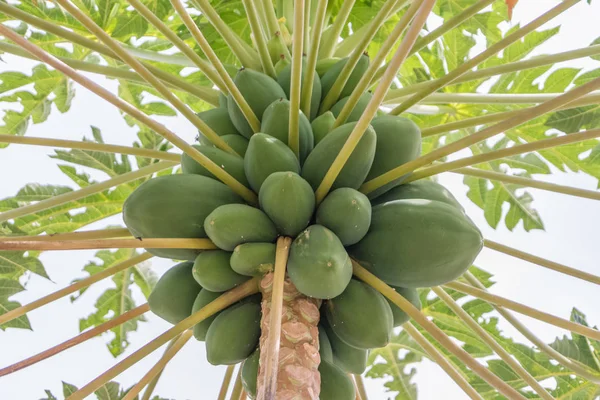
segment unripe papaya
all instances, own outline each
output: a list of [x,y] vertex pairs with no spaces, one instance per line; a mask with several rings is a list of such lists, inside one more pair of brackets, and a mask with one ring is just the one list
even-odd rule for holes
[[331,111],[328,111],[314,119],[311,124],[312,129],[313,133],[314,141],[315,146],[331,131],[334,124],[336,118]]
[[242,136],[238,134],[234,135],[225,135],[221,137],[236,153],[243,157],[245,156],[249,144],[249,140]]
[[448,189],[438,183],[427,179],[423,179],[416,181],[400,185],[377,197],[371,201],[373,206],[390,201],[408,199],[422,199],[438,201],[454,206],[461,210],[465,210]]
[[318,326],[319,340],[319,352],[321,360],[324,361],[333,362],[333,356],[331,344],[326,333],[325,328],[321,325]]
[[219,104],[219,108],[223,108],[223,109],[227,110],[228,104],[228,100],[227,96],[224,92],[220,91],[219,92],[218,98]]
[[337,57],[333,57],[331,58],[319,59],[317,62],[316,67],[316,71],[320,78],[322,79],[325,74],[338,62],[342,59]]
[[[342,125],[329,133],[314,149],[309,155],[303,166],[302,173],[302,177],[308,181],[315,191],[321,183],[327,172],[356,125],[355,122]],[[342,187],[347,187],[358,189],[365,179],[370,169],[375,156],[376,140],[376,133],[370,125],[362,137],[332,185],[332,189],[336,189]]]
[[219,107],[211,109],[198,113],[197,116],[211,128],[217,135],[221,136],[233,134],[239,134],[232,121],[227,110]]
[[216,246],[223,250],[229,251],[233,251],[237,245],[244,243],[257,242],[273,242],[277,236],[277,231],[274,225],[265,213],[258,209],[247,205],[239,204],[231,204],[225,206],[219,207],[207,216],[204,222],[204,228],[208,236]]
[[[345,121],[346,123],[358,121],[364,112],[368,104],[372,98],[372,94],[369,92],[364,92],[360,97],[357,103]],[[330,110],[337,119],[344,106],[349,100],[350,95],[339,100]]]
[[324,328],[332,348],[333,359],[333,363],[348,373],[361,375],[367,367],[368,354],[368,350],[356,348],[349,345],[343,341],[332,331],[325,318],[321,318],[321,323]]
[[322,360],[318,368],[321,379],[321,381],[319,400],[356,400],[356,394],[354,385],[350,377],[339,367],[328,361]]
[[385,347],[390,342],[393,326],[393,315],[389,305],[384,297],[374,289],[364,283],[352,279],[342,294],[330,300],[325,303],[325,314],[332,331],[342,340],[353,347],[365,349]]
[[[213,179],[198,175],[184,174],[176,174],[157,177],[143,183],[128,197],[123,206],[123,218],[126,225],[134,237],[147,238],[207,238],[203,225],[205,218],[220,205],[243,202],[243,200],[224,184]],[[151,253],[160,257],[183,260],[194,260],[201,250],[187,249],[146,249]]]
[[[322,95],[321,81],[319,75],[315,74],[312,85],[310,115],[306,116],[312,120],[316,117],[321,99]],[[290,97],[291,83],[291,64],[282,69],[282,71],[277,75],[277,80],[281,87],[282,87],[288,98]],[[307,70],[305,57],[303,57],[302,64],[302,70],[301,87],[304,88],[304,78]]]
[[274,223],[279,233],[286,236],[295,237],[305,228],[308,226],[315,208],[315,197],[311,187],[306,181],[297,174],[290,172],[277,172],[272,174],[264,181],[259,193],[259,203],[261,208]]
[[345,247],[356,243],[362,239],[366,234],[369,228],[371,220],[371,204],[366,196],[357,190],[349,188],[340,188],[329,193],[319,206],[317,211],[316,218],[317,223],[324,226],[334,232]]
[[206,335],[206,352],[208,361],[214,365],[230,365],[239,363],[245,359],[257,348],[260,334],[260,326],[261,310],[260,305],[253,302],[247,302],[234,305],[221,312],[210,325]]
[[282,56],[289,52],[286,47],[281,36],[281,32],[277,31],[267,42],[267,47],[273,64],[275,64],[282,59]]
[[290,65],[290,62],[288,58],[284,56],[281,56],[279,60],[276,62],[274,66],[276,74],[278,74],[288,66]]
[[[240,183],[245,186],[250,187],[244,171],[244,165],[243,158],[233,155],[213,146],[193,145],[197,150],[219,166],[228,173]],[[210,178],[217,179],[213,174],[187,154],[184,152],[181,156],[182,173],[187,174],[195,174],[205,176]]]
[[232,79],[236,76],[239,69],[238,67],[232,64],[224,63],[223,65],[225,69],[228,74]]
[[[280,99],[270,104],[263,115],[261,127],[261,131],[278,139],[289,147],[289,128],[290,102],[285,99]],[[299,147],[300,163],[302,164],[308,155],[313,150],[314,144],[314,140],[312,132],[311,124],[304,114],[300,110],[299,117]]]
[[[275,80],[265,74],[249,69],[241,69],[235,77],[234,82],[256,116],[260,119],[269,104],[280,98],[286,98],[285,93]],[[228,110],[231,120],[239,133],[248,138],[252,136],[253,132],[249,124],[246,120],[242,112],[234,100],[231,94],[228,95]]]
[[342,244],[332,231],[320,225],[312,225],[305,230],[293,241],[288,262],[288,273],[291,280],[299,291],[308,296],[323,299],[334,298],[342,293],[351,279],[352,273],[351,261]]
[[244,360],[241,366],[241,378],[244,389],[250,398],[253,399],[256,397],[257,383],[259,368],[260,353],[260,349],[256,349],[249,357]]
[[[417,290],[413,288],[392,287],[393,289],[417,308],[420,310],[422,306],[419,296],[419,294]],[[393,314],[394,328],[402,325],[406,322],[410,320],[409,314],[407,314],[395,304],[393,302],[386,298]]]
[[239,274],[247,276],[262,276],[274,269],[275,256],[276,250],[276,245],[272,243],[245,243],[235,247],[230,259],[230,264],[232,269]]
[[[351,73],[338,98],[343,98],[350,95],[358,83],[369,67],[369,58],[367,55],[363,54],[358,61]],[[348,61],[348,57],[347,57],[340,60],[330,68],[328,70],[321,79],[322,91],[321,101],[325,98],[334,84],[344,67]]]
[[[197,296],[193,305],[192,310],[192,314],[196,313],[205,306],[213,301],[219,297],[223,293],[213,292],[203,288]],[[217,312],[194,326],[193,330],[193,334],[195,338],[199,341],[204,341],[209,327],[214,320],[221,312]]]
[[223,292],[233,288],[248,280],[248,277],[238,274],[231,268],[230,263],[231,253],[221,250],[211,250],[200,253],[196,259],[192,271],[194,279],[205,289],[215,292]]
[[156,284],[148,298],[148,303],[152,312],[161,318],[175,325],[191,315],[193,305],[196,297],[202,288],[193,278],[192,273],[193,262],[184,262],[174,266],[165,272]]
[[[377,144],[374,161],[366,179],[367,181],[375,178],[397,167],[418,157],[421,151],[421,135],[420,130],[416,124],[410,120],[402,117],[388,115],[384,115],[375,118],[370,122],[377,135]],[[369,197],[375,197],[385,192],[398,185],[405,179],[406,175],[397,179],[370,193]]]
[[482,248],[483,240],[481,233],[473,223],[462,211],[451,205],[437,201],[417,199],[392,201],[373,207],[370,231],[362,240],[349,248],[349,253],[364,267],[390,285],[413,288],[436,286],[452,281],[464,273],[470,266]]
[[281,141],[271,136],[261,133],[256,133],[251,139],[244,160],[244,165],[246,176],[251,187],[257,194],[266,178],[274,172],[285,171],[290,171],[298,174],[300,170],[299,162],[294,153]]

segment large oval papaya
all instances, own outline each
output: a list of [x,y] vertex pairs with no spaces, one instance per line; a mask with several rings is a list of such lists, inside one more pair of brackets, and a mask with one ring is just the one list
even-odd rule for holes
[[332,348],[333,359],[333,363],[348,373],[361,375],[367,367],[368,354],[368,350],[356,348],[349,345],[343,341],[333,332],[325,319],[322,319],[321,323],[324,328]]
[[400,185],[377,197],[370,202],[374,205],[373,206],[390,201],[408,199],[422,199],[438,201],[451,205],[461,210],[465,210],[462,206],[449,190],[440,184],[430,180],[425,179]]
[[277,236],[277,231],[275,226],[265,213],[258,209],[247,205],[239,204],[231,204],[216,208],[213,212],[208,215],[204,222],[204,228],[208,236],[216,246],[223,250],[229,251],[233,251],[237,245],[244,243],[257,242],[273,242]]
[[[286,94],[276,81],[267,75],[251,69],[241,69],[237,74],[234,80],[235,84],[257,118],[261,118],[268,105],[280,98],[286,98]],[[231,94],[228,95],[228,110],[231,120],[239,133],[248,138],[252,136],[253,132],[249,124]]]
[[[281,141],[289,147],[289,128],[290,102],[285,99],[279,99],[272,103],[266,110],[263,116],[261,127],[261,132],[273,136]],[[299,119],[299,149],[300,161],[301,165],[312,150],[314,146],[314,140],[311,125],[306,116],[300,110]]]
[[365,236],[369,228],[371,220],[371,204],[366,196],[357,190],[349,188],[339,188],[328,194],[318,208],[316,215],[316,222],[324,226],[334,232],[345,247],[356,243]]
[[381,294],[366,284],[352,279],[342,294],[330,300],[325,303],[325,313],[330,327],[338,337],[351,346],[364,349],[385,347],[390,342],[393,326],[393,315],[389,305]]
[[244,165],[246,176],[250,185],[255,192],[259,193],[261,187],[265,179],[274,172],[285,171],[289,171],[299,173],[300,169],[300,165],[298,160],[292,151],[281,141],[269,135],[261,133],[256,133],[251,139],[244,160]]
[[[212,292],[204,288],[203,288],[197,296],[193,305],[192,310],[192,314],[197,312],[208,304],[217,299],[222,293]],[[209,327],[214,320],[220,313],[219,311],[211,316],[205,319],[201,322],[197,324],[193,327],[193,334],[196,339],[200,341],[204,341]]]
[[247,276],[262,276],[274,269],[275,256],[276,252],[276,245],[272,243],[244,243],[236,247],[233,252],[230,259],[230,264],[232,269],[239,274]]
[[[351,122],[358,121],[364,112],[368,104],[372,98],[372,94],[369,92],[364,92],[360,97],[357,103],[350,113],[345,121],[346,123]],[[350,97],[350,95],[339,100],[330,110],[336,118],[337,118]]]
[[259,203],[261,208],[274,223],[280,234],[292,237],[296,237],[302,230],[308,226],[315,208],[315,197],[311,187],[306,181],[297,174],[290,172],[278,172],[272,174],[266,179],[261,187],[259,194]]
[[259,349],[256,349],[249,357],[244,360],[241,366],[241,378],[242,384],[246,392],[251,399],[253,399],[256,397],[257,387],[257,382],[259,369],[260,351]]
[[232,134],[239,134],[232,121],[227,110],[228,109],[220,108],[211,109],[197,113],[197,116],[209,126],[217,135],[222,136]]
[[351,379],[341,368],[326,360],[322,360],[318,368],[321,379],[321,381],[319,400],[356,400],[356,394],[354,385]]
[[315,146],[331,131],[335,122],[335,117],[331,111],[328,111],[323,114],[319,116],[312,121],[311,126],[313,132],[314,142]]
[[[419,294],[417,290],[413,288],[392,287],[393,289],[417,308],[420,310],[422,306],[419,296]],[[406,322],[410,320],[409,314],[407,314],[390,300],[386,298],[393,314],[394,328],[402,325]]]
[[231,253],[221,250],[211,250],[200,253],[195,260],[192,272],[195,280],[205,289],[215,292],[223,292],[233,288],[248,280],[247,276],[240,275],[233,270],[230,265],[230,261]]
[[[245,186],[250,187],[245,174],[243,158],[233,155],[213,146],[207,146],[193,145],[197,150],[219,166],[237,180],[237,181]],[[185,174],[195,174],[205,176],[210,178],[217,179],[214,175],[205,168],[186,153],[182,153],[181,158],[182,172]]]
[[333,298],[339,295],[344,291],[352,276],[352,269],[351,262],[342,244],[332,231],[320,225],[312,225],[302,232],[292,243],[288,263],[288,273],[291,280],[300,292],[308,296],[323,299]]
[[392,201],[373,207],[371,227],[366,236],[347,251],[363,266],[390,285],[415,288],[441,285],[455,279],[464,273],[472,264],[482,247],[483,241],[481,233],[473,223],[462,211],[451,205],[436,201],[413,199]]
[[[322,93],[321,81],[318,74],[314,74],[312,86],[310,115],[306,116],[312,120],[316,117],[321,99]],[[290,97],[291,79],[291,63],[282,69],[280,73],[278,73],[277,80],[281,87],[282,87],[288,98]],[[307,69],[305,59],[303,56],[302,65],[301,90],[303,90],[305,77]]]
[[261,310],[260,305],[252,302],[234,305],[221,312],[210,325],[206,335],[206,352],[208,361],[214,365],[230,365],[239,363],[245,359],[257,348],[260,334],[260,326]]
[[[384,115],[375,118],[370,122],[377,135],[377,143],[375,155],[371,169],[366,178],[367,181],[375,178],[401,165],[418,157],[421,151],[421,135],[420,130],[416,124],[410,120],[405,118],[391,115]],[[370,193],[369,197],[373,198],[385,192],[398,185],[405,179],[405,175]]]
[[[367,55],[363,54],[358,61],[351,73],[338,98],[342,98],[350,95],[358,83],[369,67],[369,58]],[[321,80],[322,92],[321,101],[325,98],[334,84],[347,62],[349,58],[347,57],[341,59],[326,71]]]
[[333,356],[331,344],[325,331],[325,328],[320,324],[318,327],[319,348],[319,352],[321,360],[324,361],[333,362]]
[[[203,225],[205,218],[220,205],[243,202],[243,200],[228,187],[222,183],[210,178],[198,175],[186,174],[178,174],[157,177],[143,183],[128,197],[123,206],[123,220],[133,236],[143,238],[207,238]],[[194,260],[201,250],[187,249],[146,249],[151,253],[160,257],[183,260]]]
[[148,299],[148,303],[152,312],[161,318],[175,325],[191,315],[193,305],[196,297],[202,288],[193,278],[192,273],[193,262],[184,262],[174,266],[165,272],[156,284],[151,293]]

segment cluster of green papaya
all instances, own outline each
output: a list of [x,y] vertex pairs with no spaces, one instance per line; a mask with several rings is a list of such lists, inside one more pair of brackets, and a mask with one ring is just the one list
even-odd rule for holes
[[[288,147],[291,65],[282,67],[276,80],[255,70],[243,69],[236,74],[234,82],[261,123],[261,133],[254,133],[231,95],[221,97],[221,107],[199,113],[199,117],[238,153],[239,157],[215,147],[201,135],[196,149],[258,195],[259,207],[249,205],[187,154],[182,155],[182,174],[157,177],[142,184],[126,201],[123,209],[124,221],[133,235],[142,238],[209,238],[219,249],[205,251],[182,249],[148,249],[153,255],[186,261],[168,270],[158,282],[149,299],[151,311],[174,325],[214,300],[222,293],[254,277],[259,277],[273,269],[277,236],[293,237],[287,268],[288,277],[303,295],[324,300],[319,328],[322,382],[321,399],[353,399],[354,388],[346,373],[361,374],[366,368],[368,350],[388,345],[394,328],[408,321],[408,316],[371,287],[352,277],[351,257],[390,285],[417,307],[421,305],[416,288],[438,285],[455,279],[469,267],[483,245],[481,234],[456,200],[442,185],[426,180],[402,185],[403,178],[392,182],[367,196],[357,190],[363,183],[418,157],[421,150],[420,129],[409,119],[383,114],[374,118],[334,182],[329,194],[317,206],[314,193],[372,97],[368,92],[363,95],[345,124],[332,129],[335,119],[370,62],[365,55],[353,71],[332,110],[321,110],[323,101],[348,59],[342,59],[321,68],[313,83],[310,115],[299,114],[299,157]],[[234,364],[244,361],[243,376],[247,392],[255,393],[261,313],[260,296],[252,296],[231,306],[194,327],[194,337],[206,343],[208,361],[213,364]]]

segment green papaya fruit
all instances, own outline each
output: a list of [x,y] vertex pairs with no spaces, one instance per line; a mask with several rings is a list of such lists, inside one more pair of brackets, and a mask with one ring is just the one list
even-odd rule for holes
[[260,335],[260,327],[261,309],[260,305],[252,302],[247,302],[234,305],[221,312],[210,325],[206,335],[206,352],[208,361],[213,365],[230,365],[239,363],[245,359],[257,348]]
[[[315,74],[312,85],[310,115],[307,115],[311,121],[316,117],[321,99],[322,94],[321,81],[319,75]],[[291,82],[291,64],[282,69],[282,71],[278,74],[277,79],[278,82],[286,94],[287,98],[290,98]],[[303,89],[304,83],[304,79],[307,70],[305,57],[303,57],[302,64],[302,71],[301,86]]]
[[239,204],[232,204],[223,206],[217,208],[207,216],[204,222],[204,228],[208,236],[216,246],[223,250],[229,251],[233,251],[237,245],[244,243],[257,242],[273,242],[277,237],[277,231],[274,225],[265,213],[258,209],[247,205]]
[[[196,313],[205,306],[218,298],[222,293],[214,292],[210,291],[205,288],[203,288],[197,296],[193,305],[192,310],[192,314]],[[193,327],[193,334],[195,338],[199,341],[204,341],[209,327],[214,320],[220,313],[219,311],[211,316],[205,319]]]
[[193,305],[196,297],[202,288],[193,278],[192,273],[193,262],[183,262],[172,267],[164,273],[156,284],[148,298],[148,303],[151,311],[161,318],[175,325],[191,315]]
[[331,131],[334,124],[336,118],[331,111],[328,111],[314,119],[311,124],[312,132],[313,130],[314,144],[315,146]]
[[[263,116],[261,127],[261,131],[278,139],[285,144],[289,146],[289,128],[290,102],[285,99],[279,99],[272,103],[266,110]],[[302,164],[308,155],[313,150],[314,144],[314,140],[311,125],[309,121],[304,114],[300,111],[299,118],[299,147],[300,163]]]
[[223,108],[219,107],[220,108],[215,108],[205,111],[197,113],[197,116],[211,128],[217,135],[221,136],[233,134],[239,134],[232,121],[227,110]]
[[219,104],[219,108],[223,108],[223,109],[227,110],[228,104],[228,98],[226,94],[224,92],[220,91],[219,92],[218,98]]
[[290,52],[285,45],[281,36],[281,32],[277,31],[267,42],[267,46],[269,54],[274,65],[275,64],[282,59],[285,58],[285,54]]
[[325,314],[329,325],[335,334],[346,343],[354,347],[364,349],[385,347],[390,341],[393,327],[393,315],[391,309],[384,296],[366,284],[357,280],[352,279],[342,294],[325,302]]
[[[369,92],[364,92],[360,97],[357,103],[345,121],[346,123],[358,121],[364,112],[368,104],[372,98],[372,94]],[[336,118],[338,117],[346,103],[349,101],[350,95],[339,100],[330,110]]]
[[225,69],[228,74],[232,79],[236,76],[239,69],[238,67],[232,64],[224,63],[223,65]]
[[241,379],[243,387],[246,392],[251,399],[253,399],[256,397],[257,389],[257,382],[259,370],[260,350],[256,349],[249,357],[244,360],[241,366]]
[[483,240],[481,233],[473,223],[462,211],[451,205],[437,201],[418,199],[392,201],[373,207],[370,231],[362,240],[349,248],[349,253],[364,267],[390,285],[412,288],[436,286],[452,281],[464,273],[470,266],[482,248]]
[[354,384],[350,377],[339,367],[328,361],[322,360],[318,368],[321,379],[321,381],[319,400],[356,400],[356,394]]
[[269,135],[261,133],[256,133],[251,139],[244,160],[245,173],[248,181],[252,189],[258,194],[261,187],[266,178],[274,172],[287,171],[298,173],[300,172],[300,164],[294,153],[281,141]]
[[[318,188],[330,167],[353,130],[356,122],[343,125],[335,129],[325,136],[309,155],[304,164],[302,170],[302,177],[308,181],[315,191]],[[347,187],[358,189],[364,181],[370,169],[375,156],[376,140],[376,134],[372,127],[369,126],[362,137],[337,177],[332,186],[331,190],[343,187]]]
[[249,144],[249,140],[244,137],[240,135],[236,134],[237,135],[225,135],[221,137],[236,153],[243,157],[245,156]]
[[307,227],[312,217],[315,206],[315,196],[310,185],[302,178],[298,174],[291,172],[277,172],[272,174],[264,181],[259,193],[259,203],[261,208],[274,223],[279,233],[286,236],[295,237],[305,228]]
[[276,62],[274,66],[276,74],[278,74],[288,66],[290,65],[290,62],[288,58],[284,56],[281,56],[279,60]]
[[356,243],[362,239],[366,234],[369,228],[371,220],[371,204],[366,196],[357,190],[349,188],[339,188],[328,194],[319,206],[316,215],[316,223],[322,225],[334,232],[345,247]]
[[336,64],[342,59],[337,57],[334,57],[330,58],[318,59],[316,66],[316,71],[320,78],[322,79],[325,74]]
[[324,361],[333,362],[333,356],[331,344],[325,331],[325,328],[321,325],[318,326],[319,340],[319,352],[321,360]]
[[[140,185],[126,200],[123,207],[123,218],[127,227],[134,237],[145,238],[207,238],[203,225],[205,218],[215,209],[221,205],[233,203],[240,203],[244,201],[228,187],[222,183],[210,178],[198,175],[186,174],[177,174],[157,177],[149,180]],[[182,260],[194,260],[201,251],[192,249],[146,249],[151,253],[160,257]]]
[[[338,98],[343,98],[350,95],[358,83],[369,67],[369,58],[367,55],[363,54],[358,61],[351,73]],[[331,67],[328,70],[321,79],[322,91],[321,102],[325,98],[334,84],[347,62],[349,58],[347,57],[341,59]],[[321,112],[327,111],[326,109]]]
[[230,264],[232,269],[239,274],[247,276],[263,276],[268,272],[273,271],[275,261],[276,245],[272,243],[246,243],[236,246],[230,258]]
[[308,296],[323,299],[333,298],[341,294],[349,283],[352,275],[352,267],[351,262],[342,244],[332,231],[320,225],[312,225],[305,230],[293,241],[288,262],[288,274],[291,280],[300,292]]
[[[419,294],[417,290],[413,288],[409,288],[393,287],[399,294],[420,310],[422,306],[419,296]],[[397,327],[402,325],[406,322],[410,320],[410,317],[396,305],[388,299],[386,299],[391,309],[393,315],[394,327]]]
[[438,201],[446,203],[464,211],[464,209],[455,197],[445,187],[434,181],[425,179],[400,185],[377,197],[371,201],[373,206],[390,201],[408,199],[422,199]]
[[[260,119],[268,105],[280,98],[286,98],[285,92],[274,79],[260,72],[249,69],[241,69],[235,77],[234,82],[256,116]],[[228,95],[228,110],[231,120],[239,133],[248,138],[254,134],[249,124],[246,120],[241,110],[234,100],[231,94]]]
[[[418,157],[421,152],[421,135],[420,130],[416,124],[410,120],[405,118],[391,115],[384,115],[375,118],[371,121],[371,125],[375,131],[377,136],[377,144],[374,161],[366,179],[367,181],[375,178],[397,167]],[[406,175],[397,179],[370,193],[368,197],[376,197],[381,194],[400,184],[407,176]]]
[[325,318],[322,318],[321,323],[324,328],[332,348],[333,359],[333,363],[348,373],[361,375],[363,373],[367,366],[368,355],[369,351],[365,349],[361,349],[350,346],[338,337],[332,330]]
[[240,275],[233,270],[230,265],[230,261],[231,253],[221,250],[211,250],[200,253],[195,260],[192,272],[195,280],[205,289],[215,292],[223,292],[233,288],[248,280],[247,276]]
[[[243,158],[233,155],[213,146],[193,145],[197,150],[219,166],[233,177],[240,183],[245,186],[250,187],[244,171],[244,163]],[[195,174],[205,176],[210,178],[217,179],[213,174],[187,154],[184,152],[181,156],[181,160],[182,172],[185,174]]]

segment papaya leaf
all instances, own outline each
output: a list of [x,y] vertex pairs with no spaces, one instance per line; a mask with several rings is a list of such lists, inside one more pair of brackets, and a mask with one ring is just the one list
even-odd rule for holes
[[[562,338],[558,338],[550,345],[556,350],[567,357],[572,359],[584,365],[593,370],[600,372],[600,351],[598,351],[600,342],[575,333],[571,333],[571,338],[564,336]],[[574,322],[588,327],[585,315],[577,309],[573,307],[570,320]]]
[[[403,356],[399,355],[400,349],[404,349],[402,342],[412,341],[405,332],[401,332],[399,335],[395,335],[391,343],[386,347],[372,350],[369,356],[369,363],[371,366],[366,375],[368,378],[381,378],[392,377],[392,381],[387,381],[384,385],[388,392],[396,392],[395,400],[416,400],[418,392],[416,384],[412,380],[417,370],[411,367],[422,360],[423,356],[411,351]],[[413,342],[410,346],[419,348],[417,344]]]
[[[27,329],[32,330],[29,320],[26,314],[22,316],[0,325],[0,330],[5,330],[9,328]],[[8,312],[21,306],[21,304],[15,301],[8,300],[6,297],[0,297],[0,315],[4,314]]]
[[[94,392],[98,400],[122,400],[130,389],[124,390],[119,383],[111,380]],[[75,393],[79,389],[74,385],[62,381],[63,396],[66,398]],[[49,390],[45,390],[47,398],[40,400],[58,400]],[[167,400],[165,399],[161,399],[156,396],[151,400]],[[135,396],[133,400],[139,400],[139,396]]]
[[28,271],[34,273],[47,279],[49,278],[41,261],[37,258],[26,254],[26,252],[20,251],[0,251],[0,277],[4,276],[13,279],[19,277]]

